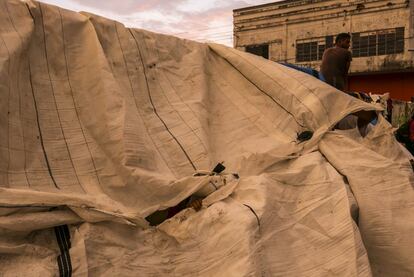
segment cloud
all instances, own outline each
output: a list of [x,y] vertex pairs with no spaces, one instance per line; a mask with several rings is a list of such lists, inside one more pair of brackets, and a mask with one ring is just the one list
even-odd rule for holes
[[208,40],[229,45],[232,45],[232,10],[238,8],[266,3],[270,1],[262,0],[229,0],[225,1],[217,0],[206,0],[202,1],[198,0],[134,0],[39,0],[67,8],[77,10],[81,10],[93,13],[122,22],[128,27],[134,27],[141,28],[156,32],[176,35],[185,38],[203,41]]
[[88,0],[72,0],[72,1],[87,7],[90,7],[99,10],[106,11],[110,11],[113,13],[121,15],[127,15],[133,13],[140,12],[144,12],[150,10],[165,10],[163,11],[175,10],[175,7],[179,4],[187,0],[150,0],[152,1],[144,0]]

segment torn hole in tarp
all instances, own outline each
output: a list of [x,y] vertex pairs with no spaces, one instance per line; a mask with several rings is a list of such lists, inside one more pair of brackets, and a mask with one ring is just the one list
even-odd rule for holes
[[313,136],[313,132],[311,131],[304,131],[297,134],[297,142],[299,143],[304,142],[311,139]]
[[[162,223],[166,220],[173,217],[177,214],[183,210],[187,208],[193,208],[197,211],[201,209],[204,205],[203,200],[212,195],[216,192],[220,193],[219,190],[224,187],[228,185],[233,181],[237,180],[241,177],[236,173],[228,174],[224,174],[223,172],[225,168],[223,163],[218,163],[212,172],[206,171],[199,171],[192,176],[209,176],[209,179],[207,183],[197,191],[176,205],[163,210],[159,210],[153,213],[146,217],[146,219],[150,224],[152,226],[156,226]],[[209,203],[212,201],[208,201]]]
[[193,176],[197,177],[200,176],[204,176],[208,175],[211,176],[222,173],[225,169],[226,167],[224,165],[224,161],[217,164],[212,171],[204,171],[200,170],[196,172]]
[[370,111],[360,110],[362,111],[355,112],[346,116],[335,125],[333,129],[348,130],[357,128],[361,137],[365,137],[378,122],[378,116],[377,112],[372,110]]

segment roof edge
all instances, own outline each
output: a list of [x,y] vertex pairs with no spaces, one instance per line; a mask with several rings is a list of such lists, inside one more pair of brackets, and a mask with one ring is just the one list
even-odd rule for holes
[[275,5],[275,4],[280,5],[297,2],[302,1],[304,0],[282,0],[284,1],[280,1],[268,3],[257,5],[250,6],[236,9],[233,9],[233,12],[245,11],[253,9],[265,7]]

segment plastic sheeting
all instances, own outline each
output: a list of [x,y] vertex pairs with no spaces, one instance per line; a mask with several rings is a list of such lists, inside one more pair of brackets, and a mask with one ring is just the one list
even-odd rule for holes
[[[136,29],[125,28],[122,24],[93,15],[73,12],[32,1],[2,0],[0,11],[0,107],[0,271],[2,276],[362,276],[409,276],[414,274],[414,253],[412,236],[414,229],[414,177],[409,162],[392,136],[391,128],[383,118],[365,137],[361,137],[356,128],[344,131],[331,129],[346,115],[363,110],[375,110],[379,108],[348,96],[306,74],[240,51],[215,44],[202,44]],[[150,227],[144,218],[156,211],[174,206],[191,195],[202,193],[204,198],[201,211],[186,209],[156,227]],[[226,171],[219,175],[193,176],[198,172],[210,171],[220,161],[225,161]],[[314,135],[302,143],[297,135],[310,130]]]

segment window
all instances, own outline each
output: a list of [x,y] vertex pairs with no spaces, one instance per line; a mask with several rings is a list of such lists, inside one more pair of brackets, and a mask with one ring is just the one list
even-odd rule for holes
[[404,36],[404,27],[399,27],[401,28],[396,28],[396,53],[400,53],[404,52],[404,41],[405,43]]
[[363,57],[369,56],[368,55],[368,47],[369,45],[368,36],[364,36],[360,37],[360,55],[358,56]]
[[325,42],[326,48],[329,48],[334,46],[334,39],[332,38],[335,38],[331,35],[332,36],[326,36],[325,38]]
[[353,33],[352,36],[352,51],[353,57],[359,57],[360,47],[360,33]]
[[310,45],[310,60],[313,61],[318,59],[318,42],[311,42]]
[[[352,35],[352,51],[353,57],[365,57],[391,54],[404,53],[404,27],[397,28],[382,30],[354,33]],[[322,60],[323,54],[326,49],[334,46],[334,36],[330,35],[324,37],[296,40],[296,62],[306,62]]]
[[395,33],[390,33],[386,34],[386,54],[391,54],[395,53]]
[[402,28],[397,28],[370,32],[352,33],[352,49],[353,57],[364,57],[381,55],[401,53],[404,52],[404,27],[400,27]]
[[254,45],[246,46],[246,52],[248,52],[256,55],[261,56],[267,59],[269,59],[269,45],[267,44],[263,44],[261,45]]
[[322,56],[325,49],[325,43],[324,39],[312,39],[311,41],[307,40],[297,40],[296,45],[296,62],[316,61],[322,59]]
[[381,34],[378,34],[378,49],[377,47],[378,51],[378,55],[385,55],[386,53],[386,36],[387,35],[379,33]]
[[368,56],[375,56],[377,52],[377,35],[375,33],[368,36]]
[[326,48],[326,46],[324,45],[319,45],[318,48],[318,60],[322,60],[323,54]]

